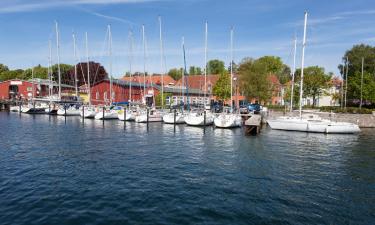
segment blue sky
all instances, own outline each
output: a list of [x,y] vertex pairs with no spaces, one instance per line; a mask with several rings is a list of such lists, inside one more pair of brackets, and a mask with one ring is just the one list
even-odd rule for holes
[[[147,71],[161,73],[160,59],[158,15],[162,16],[166,64],[167,70],[174,67],[181,67],[183,63],[181,45],[181,37],[185,36],[187,64],[204,67],[204,22],[208,20],[208,59],[218,58],[228,63],[230,59],[229,49],[230,27],[235,26],[234,44],[235,48],[235,61],[239,62],[244,57],[259,57],[265,55],[273,55],[280,56],[286,64],[292,65],[292,43],[295,33],[301,41],[303,28],[303,14],[306,9],[309,13],[306,54],[306,65],[317,65],[325,67],[327,72],[338,74],[337,66],[346,50],[359,43],[375,45],[375,2],[371,0],[344,1],[340,0],[311,1],[293,0],[233,0],[229,1],[219,0],[38,0],[0,0],[0,63],[6,64],[12,69],[29,67],[36,64],[48,65],[48,41],[51,37],[53,44],[53,63],[56,63],[56,52],[54,26],[54,20],[59,21],[61,42],[61,63],[75,63],[73,55],[72,32],[76,33],[79,58],[85,59],[84,34],[87,30],[89,35],[90,59],[101,62],[107,69],[109,63],[106,51],[105,38],[107,25],[111,23],[113,39],[113,77],[120,77],[124,72],[129,70],[128,53],[128,33],[131,28],[134,33],[134,50],[133,71],[143,71],[143,63],[141,37],[141,25],[145,24],[148,53],[147,62]],[[300,67],[301,43],[299,42],[297,52],[297,67]]]

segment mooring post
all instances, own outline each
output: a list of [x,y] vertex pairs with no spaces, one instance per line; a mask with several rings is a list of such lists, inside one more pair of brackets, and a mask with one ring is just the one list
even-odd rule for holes
[[204,111],[204,126],[206,126],[206,111]]
[[102,115],[103,125],[104,127],[104,122],[105,110],[105,106],[103,106]]
[[22,105],[21,107],[21,102],[19,102],[19,113],[21,116]]
[[85,108],[83,104],[82,106],[82,122],[84,122],[85,116],[85,109],[83,108]]
[[148,107],[146,111],[147,117],[147,131],[149,127],[149,110]]
[[125,106],[124,111],[124,130],[126,127],[126,111],[127,111]]
[[176,129],[176,109],[174,109],[174,133]]

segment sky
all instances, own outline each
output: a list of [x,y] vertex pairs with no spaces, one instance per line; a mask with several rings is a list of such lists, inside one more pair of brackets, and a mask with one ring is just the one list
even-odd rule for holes
[[[256,58],[267,55],[280,56],[285,64],[293,67],[293,38],[297,36],[297,68],[301,67],[301,60],[304,12],[308,11],[308,20],[305,65],[310,66],[316,65],[324,67],[327,72],[339,73],[337,66],[341,63],[343,54],[354,45],[361,43],[375,45],[375,2],[371,0],[342,1],[336,0],[225,0],[0,0],[0,63],[6,64],[10,69],[25,68],[40,64],[44,66],[48,65],[49,49],[48,44],[50,39],[52,44],[52,64],[57,63],[55,21],[58,22],[60,34],[60,62],[70,64],[86,60],[85,43],[85,32],[88,32],[89,59],[102,63],[109,73],[110,62],[112,62],[112,76],[121,77],[125,72],[130,70],[130,58],[133,72],[143,70],[144,62],[148,73],[161,73],[173,68],[183,66],[182,36],[185,41],[187,67],[194,65],[204,67],[204,53],[205,21],[208,21],[208,59],[221,59],[228,65],[230,61],[230,28],[234,27],[234,60],[237,64],[245,57]],[[162,22],[162,33],[164,58],[162,67],[159,37],[159,15]],[[112,60],[108,55],[108,38],[107,28],[110,23],[112,34]],[[144,61],[141,29],[144,23],[147,51]],[[72,33],[76,33],[77,43],[77,58],[74,57]],[[133,51],[130,55],[129,32],[133,33]]]

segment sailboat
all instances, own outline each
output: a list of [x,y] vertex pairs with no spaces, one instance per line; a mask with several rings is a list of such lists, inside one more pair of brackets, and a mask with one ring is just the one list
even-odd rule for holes
[[308,15],[305,11],[304,24],[304,30],[302,52],[302,57],[300,89],[299,104],[299,117],[280,117],[275,119],[271,119],[267,121],[267,122],[272,129],[291,131],[313,132],[318,133],[357,133],[361,131],[358,125],[352,123],[342,122],[334,122],[329,120],[323,119],[316,115],[310,114],[302,115],[302,105],[303,87],[304,67],[304,63],[306,40],[306,35],[307,19]]
[[242,123],[242,119],[240,115],[233,112],[233,61],[233,38],[234,30],[232,26],[230,34],[231,46],[231,48],[230,53],[231,51],[230,72],[230,77],[231,81],[230,83],[231,101],[230,105],[231,105],[229,112],[225,112],[225,111],[214,119],[214,123],[215,127],[222,128],[231,128],[240,127]]
[[[193,111],[189,112],[185,119],[186,124],[190,125],[191,126],[203,126],[212,125],[213,123],[214,117],[212,113],[204,107],[204,109],[198,109],[197,111]],[[205,72],[204,76],[205,76],[204,82],[205,92],[204,94],[206,99],[207,89],[207,48],[208,42],[208,24],[206,20],[205,27]],[[183,44],[184,58],[185,60],[185,48]],[[185,74],[186,72],[186,60],[185,63]]]
[[[153,107],[152,108],[138,112],[138,115],[136,115],[135,120],[135,122],[139,123],[152,122],[162,122],[163,120],[162,116],[164,115]],[[144,101],[146,102],[145,84],[146,64],[146,47],[145,32],[145,28],[143,24],[142,29],[142,39],[143,45],[144,65]],[[151,88],[152,86],[152,79],[150,79],[151,83]],[[153,97],[154,101],[155,101],[154,95]]]
[[[108,39],[109,45],[108,52],[110,60],[109,70],[110,84],[110,95],[109,97],[110,101],[110,105],[109,107],[105,107],[98,112],[95,117],[95,119],[101,120],[112,119],[118,119],[118,114],[119,108],[117,108],[112,106],[113,101],[112,84],[112,40],[111,27],[112,26],[108,25]],[[104,113],[103,111],[104,109]]]
[[[74,104],[70,105],[64,105],[59,108],[57,112],[57,115],[68,116],[80,116],[80,110],[78,106]],[[74,33],[72,34],[73,42],[73,47],[75,62],[74,70],[75,88],[75,95],[78,101],[78,89],[77,70],[77,66],[76,43],[76,37]]]
[[81,107],[80,113],[81,117],[88,118],[95,118],[97,111],[93,106],[92,108],[91,99],[91,92],[90,67],[89,61],[88,42],[88,34],[86,31],[85,36],[86,55],[87,65],[87,88],[88,92],[89,104],[87,107]]
[[31,81],[32,83],[32,102],[25,105],[21,107],[21,111],[22,113],[35,114],[44,114],[45,112],[46,105],[42,103],[36,103],[35,100],[35,87],[34,72],[34,68],[31,69],[32,77]]
[[[128,102],[129,108],[132,101],[132,69],[133,49],[133,35],[131,29],[129,32],[129,74],[130,78],[129,85],[129,97]],[[136,116],[137,110],[131,110],[127,108],[123,108],[125,109],[119,111],[118,114],[118,119],[122,121],[126,120],[127,121],[134,121]]]

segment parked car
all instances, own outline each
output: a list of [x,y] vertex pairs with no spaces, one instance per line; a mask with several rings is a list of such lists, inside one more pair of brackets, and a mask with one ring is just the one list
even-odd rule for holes
[[257,103],[253,104],[249,104],[247,108],[249,113],[258,114],[259,114],[261,110],[261,106]]

